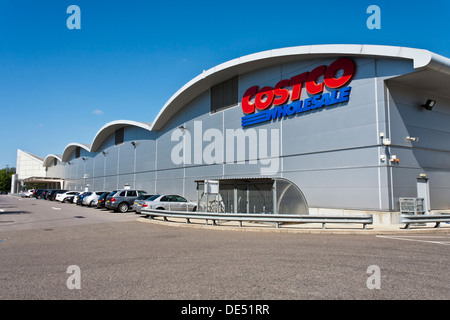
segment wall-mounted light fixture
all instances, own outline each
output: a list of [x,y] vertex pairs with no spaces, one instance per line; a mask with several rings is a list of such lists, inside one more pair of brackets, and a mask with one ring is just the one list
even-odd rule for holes
[[183,131],[187,129],[182,125],[178,127],[179,129]]
[[436,101],[431,99],[428,99],[424,105],[421,106],[427,110],[430,110],[430,112],[436,103]]
[[82,160],[85,161],[88,159],[86,157],[82,157]]
[[406,139],[408,141],[416,142],[420,140],[419,139],[418,137],[413,137],[407,136]]
[[132,146],[135,148],[136,148],[136,142],[135,141],[131,141]]
[[68,162],[67,162],[70,167],[72,163],[70,161]]
[[108,152],[103,151],[101,152],[105,157],[107,153]]
[[390,162],[393,163],[399,163],[399,157],[398,159],[396,155],[392,155],[390,158]]
[[386,138],[384,132],[381,132],[380,135],[381,141],[383,145],[387,146],[391,145],[391,140],[388,138]]

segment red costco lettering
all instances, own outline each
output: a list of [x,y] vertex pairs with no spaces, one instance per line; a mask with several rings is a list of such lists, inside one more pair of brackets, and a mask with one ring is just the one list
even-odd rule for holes
[[323,65],[316,68],[310,72],[306,81],[305,86],[306,89],[308,93],[313,94],[317,94],[322,92],[324,87],[324,82],[317,84],[316,81],[319,77],[324,75],[327,68],[325,65]]
[[[337,60],[331,64],[327,69],[324,76],[324,81],[326,86],[330,88],[338,88],[343,86],[349,82],[353,76],[355,72],[356,67],[353,61],[349,59],[344,58]],[[343,75],[339,78],[335,79],[335,73],[340,70],[343,69]]]
[[255,100],[255,105],[259,110],[263,110],[268,108],[272,103],[274,98],[274,95],[273,88],[269,87],[265,87],[258,91],[256,95]]
[[[267,86],[260,89],[258,86],[252,86],[245,92],[241,102],[241,106],[244,113],[249,114],[255,112],[255,109],[264,110],[273,105],[276,106],[284,104],[290,100],[295,101],[300,99],[303,85],[305,83],[305,88],[309,94],[315,95],[323,92],[325,86],[332,89],[338,88],[344,86],[351,80],[355,73],[356,67],[352,59],[345,58],[341,58],[331,63],[328,67],[324,65],[317,67],[310,72],[305,72],[286,80],[282,80],[276,84],[274,88]],[[343,74],[338,78],[335,77],[339,70],[343,70]],[[323,82],[318,82],[321,77],[323,77]],[[289,87],[293,88],[290,90],[286,89]]]
[[243,112],[247,114],[252,113],[256,110],[255,109],[254,103],[250,103],[251,98],[257,94],[259,88],[258,86],[254,86],[252,87],[251,87],[245,92],[241,102],[241,106],[243,110]]
[[276,97],[273,101],[273,105],[278,106],[276,105],[281,105],[287,102],[289,98],[290,95],[289,90],[282,88],[289,86],[290,80],[283,80],[279,82],[278,82],[273,90]]
[[291,101],[295,101],[300,99],[302,87],[303,82],[305,82],[307,78],[309,73],[307,72],[306,72],[299,75],[292,77],[290,80],[289,86],[292,86],[291,99]]

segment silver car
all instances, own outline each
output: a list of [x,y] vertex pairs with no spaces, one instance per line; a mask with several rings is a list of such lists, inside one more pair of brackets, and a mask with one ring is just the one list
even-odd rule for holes
[[117,191],[113,194],[109,194],[106,199],[105,206],[108,209],[110,209],[124,213],[128,211],[132,206],[135,200],[139,195],[143,194],[147,194],[147,192],[142,190],[135,190],[125,189]]
[[142,209],[156,209],[160,210],[181,211],[197,211],[197,203],[190,201],[183,197],[178,195],[156,195],[151,197],[146,200],[142,206]]
[[147,194],[140,194],[134,201],[132,208],[138,215],[139,213],[140,215],[142,206],[148,198],[153,197],[153,195]]
[[98,198],[104,193],[111,193],[107,191],[97,191],[95,192],[94,192],[90,195],[85,197],[82,202],[82,205],[86,205],[90,207],[92,206],[96,206]]

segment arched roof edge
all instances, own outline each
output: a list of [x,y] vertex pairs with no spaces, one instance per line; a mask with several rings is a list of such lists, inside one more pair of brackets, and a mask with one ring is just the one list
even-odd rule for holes
[[429,67],[450,74],[450,59],[436,54],[424,49],[394,46],[376,45],[348,44],[329,44],[327,45],[318,45],[300,46],[276,49],[264,51],[243,56],[223,63],[203,72],[180,88],[166,103],[157,115],[151,127],[152,131],[159,131],[182,106],[182,104],[202,93],[205,90],[214,82],[214,78],[220,79],[220,73],[229,73],[232,69],[238,75],[239,68],[245,66],[246,72],[270,65],[281,59],[291,57],[293,58],[303,56],[312,58],[317,57],[334,55],[383,57],[387,58],[406,59],[413,60],[413,65],[415,69]]
[[90,152],[97,152],[105,139],[116,130],[122,127],[131,126],[139,127],[146,130],[151,131],[151,123],[137,121],[129,120],[117,120],[107,123],[101,128],[99,130],[95,136],[92,142]]
[[60,155],[50,154],[46,156],[42,164],[43,167],[48,167],[53,159],[58,159],[56,160],[62,161],[62,155]]
[[61,160],[62,162],[66,162],[68,161],[70,156],[74,149],[75,149],[78,147],[82,148],[87,151],[90,152],[90,145],[88,144],[79,143],[75,142],[71,142],[73,143],[69,143],[64,149]]

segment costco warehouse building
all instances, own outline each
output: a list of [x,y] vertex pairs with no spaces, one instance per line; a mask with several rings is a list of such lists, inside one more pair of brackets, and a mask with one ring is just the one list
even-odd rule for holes
[[[25,183],[54,179],[66,190],[115,190],[127,187],[144,190],[151,194],[162,193],[179,194],[196,201],[204,180],[217,180],[223,199],[229,191],[241,197],[225,207],[228,212],[248,212],[319,213],[368,211],[374,215],[374,222],[398,223],[399,197],[423,197],[427,210],[450,210],[450,59],[422,49],[371,45],[312,45],[270,50],[237,58],[205,71],[178,90],[162,108],[152,123],[124,120],[113,121],[101,127],[90,144],[75,142],[68,144],[61,154],[50,154],[42,162],[46,177],[29,177],[15,180],[14,191]],[[260,198],[274,198],[262,205]],[[249,197],[249,189],[255,192]]]

